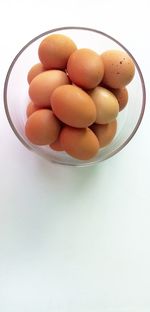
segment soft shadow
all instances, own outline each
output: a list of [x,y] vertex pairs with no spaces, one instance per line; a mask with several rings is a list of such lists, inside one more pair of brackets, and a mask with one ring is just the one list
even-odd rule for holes
[[37,174],[43,179],[45,183],[56,185],[58,189],[62,184],[65,189],[67,190],[69,186],[69,188],[74,187],[75,194],[78,192],[83,192],[84,189],[86,189],[87,185],[93,183],[94,183],[95,178],[96,180],[99,175],[99,183],[101,183],[103,176],[103,172],[105,171],[106,163],[107,162],[103,162],[99,164],[83,167],[74,167],[65,165],[61,165],[53,163],[41,158],[42,157],[38,157],[36,158],[37,170]]

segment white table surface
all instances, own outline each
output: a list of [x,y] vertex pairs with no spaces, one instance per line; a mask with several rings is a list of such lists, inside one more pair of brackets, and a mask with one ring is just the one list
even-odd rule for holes
[[[150,13],[149,1],[76,0],[50,1],[28,0],[24,1],[10,0],[1,0],[0,5],[0,116],[0,312],[7,312],[150,312],[150,306],[150,158],[150,111],[149,107],[150,95],[150,45],[149,41]],[[51,164],[25,149],[14,135],[6,118],[3,106],[3,85],[8,66],[17,52],[33,37],[49,29],[68,25],[85,26],[99,29],[111,35],[121,41],[133,54],[137,60],[142,70],[147,88],[147,105],[143,121],[137,133],[128,146],[114,157],[96,166],[84,168],[77,168],[65,167]]]

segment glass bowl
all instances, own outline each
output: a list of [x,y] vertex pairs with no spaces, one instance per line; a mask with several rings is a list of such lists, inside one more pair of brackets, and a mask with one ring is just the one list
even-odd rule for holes
[[[21,49],[12,62],[7,73],[4,86],[4,102],[6,114],[10,125],[15,134],[25,147],[52,162],[66,165],[79,166],[83,166],[97,163],[109,158],[121,151],[130,141],[136,132],[141,122],[144,113],[146,96],[145,89],[144,79],[138,64],[132,55],[120,42],[108,35],[98,30],[82,27],[62,27],[60,28],[50,30],[43,33],[34,38]],[[55,152],[46,146],[36,146],[30,143],[26,137],[24,132],[24,128],[26,120],[26,107],[29,100],[28,91],[27,74],[29,70],[34,64],[39,62],[37,50],[40,43],[44,37],[53,33],[57,33],[70,36],[76,43],[79,48],[89,48],[94,50],[99,53],[100,53],[108,49],[117,49],[126,51],[130,56],[134,62],[136,69],[134,79],[128,86],[129,99],[127,107],[118,115],[118,127],[116,135],[111,144],[100,150],[100,151],[96,157],[87,161],[82,161],[75,159],[63,152]]]

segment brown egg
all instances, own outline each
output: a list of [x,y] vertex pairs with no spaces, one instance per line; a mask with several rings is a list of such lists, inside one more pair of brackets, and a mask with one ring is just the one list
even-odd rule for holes
[[95,124],[92,125],[91,128],[93,132],[94,132],[98,139],[101,147],[103,147],[109,144],[113,139],[116,133],[117,129],[117,121],[115,120],[111,122],[111,123],[103,125]]
[[131,58],[125,51],[113,50],[108,50],[101,55],[104,65],[104,74],[102,82],[108,86],[112,88],[121,88],[125,86],[130,83],[134,76],[135,71],[135,67],[133,62]]
[[118,101],[119,105],[119,111],[122,111],[126,106],[128,102],[128,93],[127,88],[123,87],[125,88],[117,89],[113,89],[111,88],[110,90],[116,97]]
[[96,117],[96,109],[93,101],[89,95],[79,87],[71,85],[64,85],[64,86],[57,87],[52,94],[51,99],[51,103],[52,109],[54,113],[61,121],[70,126],[80,128],[87,127],[93,123],[95,121]]
[[25,133],[30,142],[37,145],[44,145],[51,144],[56,141],[60,131],[60,124],[56,117],[54,116],[53,112],[47,109],[40,109],[33,113],[28,119],[26,123],[25,129]]
[[45,70],[42,64],[41,63],[37,63],[39,64],[36,64],[33,66],[32,67],[28,73],[27,80],[29,84],[30,84],[33,79],[34,78],[39,74],[43,72]]
[[92,50],[88,49],[79,49],[73,52],[68,60],[67,69],[70,78],[72,82],[81,87],[87,89],[91,89],[96,87],[101,81],[103,77],[104,72],[104,68],[103,63],[101,58],[97,53]]
[[69,84],[69,80],[67,76],[63,71],[57,70],[50,70],[42,73],[37,76],[32,80],[30,85],[29,88],[29,95],[31,99],[35,104],[36,106],[41,107],[50,107],[50,97],[55,88],[61,85]]
[[45,38],[44,38],[39,47],[38,53],[39,55],[40,60],[46,69],[64,69],[70,56],[76,49],[77,48],[74,42],[68,37],[64,35],[60,34],[52,34],[54,35],[50,35]]
[[62,130],[60,134],[60,141],[62,146],[67,153],[71,156],[78,159],[83,160],[87,160],[93,158],[97,153],[100,147],[99,142],[96,136],[92,130],[88,128],[80,129],[67,126],[62,129]]
[[30,101],[27,107],[26,112],[26,116],[28,117],[33,113],[38,110],[37,105],[36,107],[32,101]]
[[61,145],[59,137],[58,137],[56,141],[53,143],[49,145],[51,149],[53,149],[55,151],[64,151],[63,147]]
[[89,92],[89,93],[93,100],[95,104],[96,108],[96,119],[95,123],[101,124],[105,124],[109,123],[114,120],[117,116],[119,111],[119,105],[117,100],[113,93],[112,93],[108,90],[106,88],[100,87],[96,87],[95,89]]

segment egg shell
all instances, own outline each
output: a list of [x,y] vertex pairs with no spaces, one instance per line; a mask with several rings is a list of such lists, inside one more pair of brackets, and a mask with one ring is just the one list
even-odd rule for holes
[[68,61],[67,66],[67,71],[69,76],[72,81],[72,82],[81,87],[87,89],[91,89],[96,87],[101,81],[103,77],[104,73],[104,66],[100,55],[99,55],[94,51],[89,49],[83,48],[84,49],[79,49],[74,51],[71,55]]
[[54,35],[50,35],[43,39],[43,40],[40,45],[38,50],[39,58],[43,65],[46,69],[65,69],[68,60],[70,55],[77,49],[76,45],[71,38],[61,34],[52,34]]
[[89,95],[79,87],[71,85],[65,85],[57,88],[56,88],[52,94],[51,99],[51,106],[54,113],[60,120],[66,124],[71,126],[80,128],[87,127],[93,123],[95,121],[96,117],[96,108],[93,101]]
[[112,92],[111,92],[105,88],[98,86],[100,87],[97,87],[91,91],[89,93],[95,104],[96,108],[96,119],[95,123],[101,124],[105,124],[109,123],[115,119],[116,119],[117,116],[119,111],[119,105],[117,99]]
[[104,74],[102,82],[108,86],[112,88],[120,88],[124,87],[128,84],[130,83],[134,76],[135,72],[135,68],[134,63],[131,58],[125,51],[113,50],[108,50],[101,54],[104,66]]
[[50,70],[42,73],[35,77],[31,82],[29,88],[29,95],[31,99],[35,104],[36,106],[41,107],[50,107],[50,97],[55,88],[61,85],[69,84],[69,80],[66,73],[62,71],[58,70]]
[[39,63],[38,63],[34,65],[33,65],[31,69],[29,71],[27,76],[27,80],[29,84],[30,84],[33,79],[34,78],[39,74],[43,72],[44,72],[45,68],[44,70],[43,64]]
[[92,130],[88,128],[82,128],[82,129],[66,126],[61,130],[60,137],[60,141],[62,146],[67,153],[71,156],[77,159],[82,160],[88,160],[94,157],[97,153],[100,147],[99,142],[96,136]]
[[126,106],[128,102],[128,92],[126,87],[119,89],[113,89],[111,88],[110,90],[116,97],[118,101],[119,105],[119,111],[122,111]]
[[50,148],[54,150],[55,151],[64,151],[64,150],[61,144],[59,137],[58,137],[56,141],[54,143],[50,144]]
[[31,100],[28,105],[26,110],[26,114],[27,118],[33,113],[39,109],[36,105],[35,107],[35,105]]
[[60,130],[61,127],[59,122],[51,110],[45,109],[40,109],[33,113],[28,119],[25,126],[25,133],[30,142],[37,145],[44,145],[51,144],[56,141],[59,134]]
[[111,123],[103,125],[95,124],[92,125],[91,128],[93,132],[94,132],[97,137],[99,141],[99,143],[101,147],[105,147],[107,145],[112,141],[115,136],[117,129],[117,121],[115,120],[111,122]]

